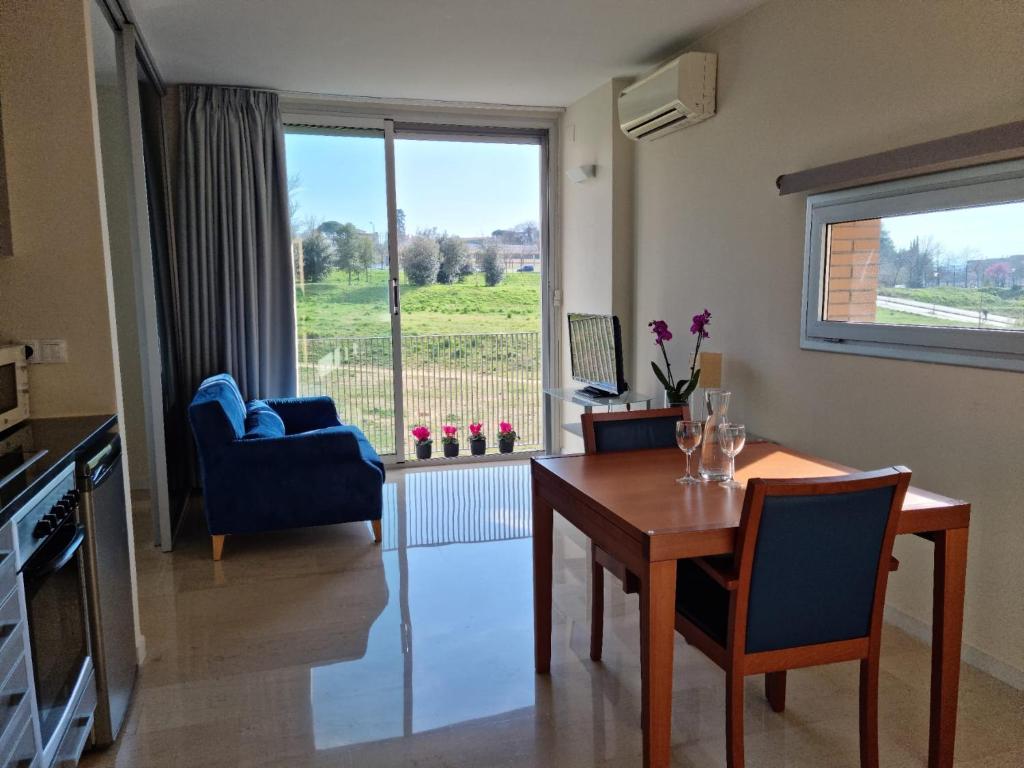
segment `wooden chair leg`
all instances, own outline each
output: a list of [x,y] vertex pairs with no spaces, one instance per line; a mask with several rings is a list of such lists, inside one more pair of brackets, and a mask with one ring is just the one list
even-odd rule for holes
[[870,657],[861,661],[860,674],[860,744],[861,768],[879,768],[878,716],[879,666],[877,655],[874,659]]
[[373,533],[374,538],[374,542],[379,544],[382,540],[382,523],[380,519],[370,521]]
[[601,661],[603,646],[604,582],[604,566],[596,559],[596,548],[592,543],[591,550],[592,578],[592,597],[590,652],[590,658],[594,661]]
[[783,712],[785,708],[787,673],[786,671],[780,671],[765,674],[765,691],[766,697],[773,711],[779,713]]
[[226,535],[211,535],[213,560],[216,561],[221,561]]
[[731,669],[726,671],[726,734],[727,768],[744,768],[744,675]]

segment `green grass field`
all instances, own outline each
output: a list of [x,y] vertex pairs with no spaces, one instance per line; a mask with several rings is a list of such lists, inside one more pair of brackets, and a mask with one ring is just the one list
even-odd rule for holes
[[[482,274],[469,275],[464,282],[450,285],[411,286],[401,277],[402,335],[477,333],[501,333],[517,331],[540,331],[540,273],[508,273],[498,286],[486,287]],[[391,332],[387,290],[387,272],[375,269],[349,283],[346,273],[336,272],[320,283],[309,283],[297,289],[297,321],[299,337],[315,338],[387,335]]]

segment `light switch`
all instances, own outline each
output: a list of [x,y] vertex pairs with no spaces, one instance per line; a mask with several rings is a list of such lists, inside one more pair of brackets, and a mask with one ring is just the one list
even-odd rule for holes
[[43,363],[67,363],[67,348],[66,341],[62,339],[43,339],[39,341],[39,347],[37,348],[38,362]]

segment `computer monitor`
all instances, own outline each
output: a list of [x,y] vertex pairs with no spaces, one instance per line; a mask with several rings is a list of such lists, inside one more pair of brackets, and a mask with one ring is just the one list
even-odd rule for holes
[[595,397],[620,395],[629,387],[624,380],[620,319],[613,315],[569,313],[568,318],[571,373],[573,380],[586,384],[582,392]]

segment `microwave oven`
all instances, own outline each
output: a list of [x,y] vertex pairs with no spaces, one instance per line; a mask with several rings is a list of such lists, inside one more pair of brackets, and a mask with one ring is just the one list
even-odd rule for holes
[[25,345],[0,346],[0,431],[5,430],[29,418],[29,403],[28,368]]

